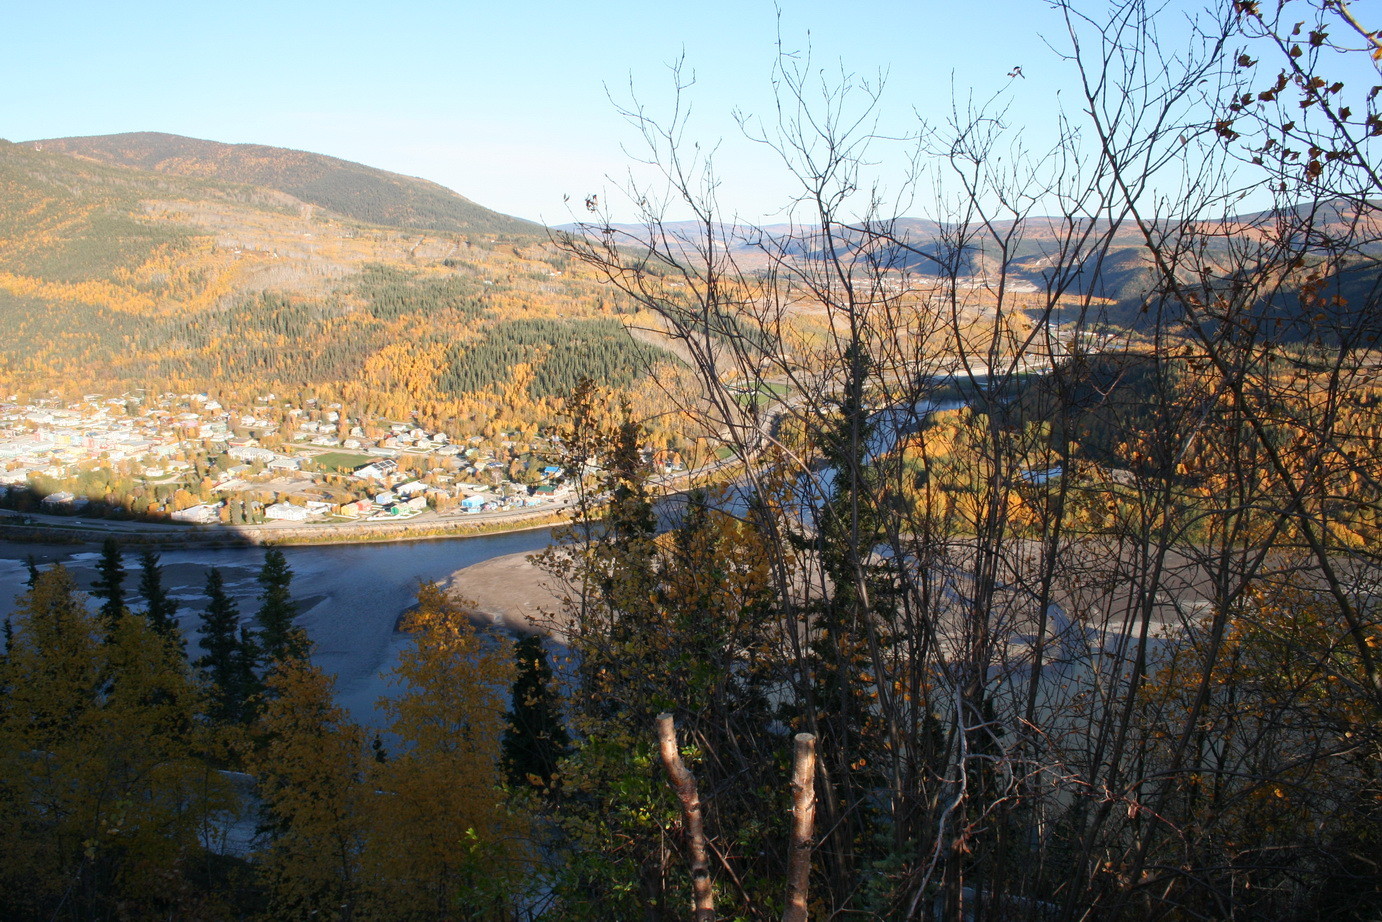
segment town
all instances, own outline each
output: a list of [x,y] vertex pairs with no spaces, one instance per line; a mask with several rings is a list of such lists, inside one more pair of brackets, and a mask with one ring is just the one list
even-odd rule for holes
[[[244,410],[228,408],[208,394],[87,395],[75,403],[55,400],[0,404],[0,506],[24,513],[116,519],[168,520],[195,525],[322,524],[406,520],[421,516],[443,520],[477,514],[557,511],[572,502],[574,487],[560,463],[561,440],[553,434],[510,431],[457,438],[407,422],[369,420],[345,415],[340,404],[321,405],[309,399],[300,407],[269,393]],[[681,469],[680,458],[650,458],[664,475]]]

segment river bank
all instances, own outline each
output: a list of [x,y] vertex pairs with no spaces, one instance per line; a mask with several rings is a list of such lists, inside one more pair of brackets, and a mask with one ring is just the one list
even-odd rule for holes
[[282,525],[206,526],[153,523],[73,520],[57,516],[16,515],[12,513],[0,521],[0,540],[22,544],[59,545],[99,544],[112,536],[129,547],[184,548],[191,546],[206,548],[328,546],[457,539],[551,528],[571,522],[570,509],[494,517],[444,520],[435,517],[420,521],[374,521],[312,525]]
[[531,561],[531,551],[498,556],[459,569],[441,584],[447,593],[507,630],[526,633],[538,633],[560,639],[564,629],[564,597],[552,577]]

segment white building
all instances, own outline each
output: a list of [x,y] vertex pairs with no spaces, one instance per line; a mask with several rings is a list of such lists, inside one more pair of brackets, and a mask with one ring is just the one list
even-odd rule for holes
[[266,507],[263,512],[266,519],[273,520],[296,522],[305,522],[308,517],[308,511],[305,507],[292,505],[287,503],[277,503]]
[[173,512],[170,516],[171,520],[200,525],[216,524],[219,520],[219,504],[214,505],[208,504],[199,504],[183,510]]

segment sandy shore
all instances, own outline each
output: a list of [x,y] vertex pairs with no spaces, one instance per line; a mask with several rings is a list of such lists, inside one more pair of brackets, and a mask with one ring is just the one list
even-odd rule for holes
[[453,596],[472,602],[476,609],[491,617],[497,623],[514,630],[555,634],[553,622],[558,621],[562,605],[560,597],[553,587],[551,577],[532,564],[525,553],[496,557],[456,571],[443,586]]

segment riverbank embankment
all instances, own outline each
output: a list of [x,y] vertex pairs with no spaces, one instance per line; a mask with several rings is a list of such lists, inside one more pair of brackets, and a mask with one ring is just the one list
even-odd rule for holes
[[375,521],[306,525],[178,526],[155,523],[94,521],[74,522],[50,516],[29,525],[0,520],[0,539],[20,543],[67,545],[98,544],[113,536],[126,546],[227,548],[231,547],[344,545],[429,540],[442,540],[548,528],[571,521],[566,511],[470,520],[463,519],[386,522]]

